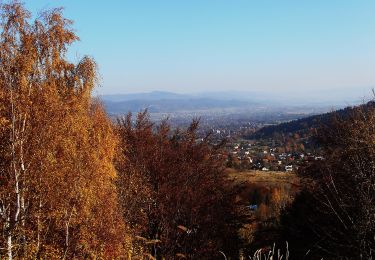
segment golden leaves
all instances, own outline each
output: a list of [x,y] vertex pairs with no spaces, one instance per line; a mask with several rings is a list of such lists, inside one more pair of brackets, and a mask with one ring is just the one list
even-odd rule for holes
[[[116,188],[114,184],[116,173],[112,164],[118,140],[112,129],[112,125],[101,105],[91,99],[91,92],[97,83],[96,63],[90,58],[85,56],[77,65],[66,60],[65,54],[68,46],[78,38],[70,27],[72,22],[64,18],[60,8],[44,12],[34,23],[29,22],[30,15],[21,4],[15,3],[2,5],[1,25],[4,33],[0,37],[0,131],[0,151],[1,195],[9,199],[10,214],[0,219],[1,233],[6,235],[9,224],[1,220],[11,218],[13,213],[20,211],[23,222],[14,221],[14,228],[11,232],[15,241],[26,241],[22,237],[26,238],[28,244],[18,244],[13,247],[20,252],[31,252],[25,258],[43,257],[48,259],[51,255],[47,252],[53,252],[61,258],[64,253],[68,259],[74,254],[78,258],[90,255],[101,255],[107,258],[114,258],[122,253],[125,228],[118,207]],[[17,208],[17,196],[22,196],[22,200],[29,207],[24,209]],[[11,160],[5,160],[5,154],[12,154]],[[15,192],[15,183],[20,187],[20,191]],[[14,169],[18,175],[12,174],[9,169]]]

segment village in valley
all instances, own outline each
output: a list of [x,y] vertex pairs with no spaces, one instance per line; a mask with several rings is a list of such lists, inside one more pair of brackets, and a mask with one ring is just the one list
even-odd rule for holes
[[291,172],[296,170],[307,162],[321,160],[324,158],[320,155],[316,154],[311,151],[305,151],[303,144],[300,145],[300,149],[286,149],[283,144],[279,143],[274,140],[253,140],[239,139],[228,142],[226,145],[227,166],[239,170],[250,170],[273,171],[284,171]]
[[[277,121],[266,121],[247,120],[243,118],[240,120],[232,120],[228,126],[223,120],[207,123],[204,119],[198,131],[197,141],[201,141],[208,136],[212,145],[219,145],[224,147],[222,156],[226,163],[226,168],[231,168],[237,171],[245,171],[254,170],[264,172],[295,172],[300,167],[310,162],[324,160],[321,149],[314,139],[312,138],[313,134],[311,129],[307,128],[300,131],[292,129],[289,131],[276,131],[262,137],[262,130],[276,126],[281,122]],[[298,122],[295,120],[286,120],[283,122],[289,125]]]
[[[316,127],[311,121],[315,121],[315,116],[310,114],[304,116],[298,113],[290,114],[273,114],[266,120],[260,116],[256,117],[244,113],[230,118],[220,115],[209,117],[206,116],[198,117],[199,125],[197,132],[197,142],[202,141],[208,136],[211,144],[223,146],[223,151],[222,156],[227,168],[231,168],[237,171],[247,171],[254,170],[262,172],[295,172],[300,167],[310,162],[322,160],[324,159],[320,148],[312,137]],[[174,129],[187,128],[191,122],[191,117],[186,116],[182,117],[177,120],[177,116],[172,116],[170,120]],[[280,123],[286,124],[288,129],[276,129]],[[303,124],[306,124],[312,127],[299,127]]]

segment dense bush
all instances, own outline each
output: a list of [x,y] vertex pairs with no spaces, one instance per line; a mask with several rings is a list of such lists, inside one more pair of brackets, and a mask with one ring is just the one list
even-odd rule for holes
[[121,140],[120,150],[123,160],[118,160],[116,166],[119,173],[119,183],[120,197],[124,210],[124,218],[134,235],[145,239],[145,243],[150,242],[147,251],[155,257],[165,257],[171,260],[178,255],[196,259],[208,259],[219,257],[219,250],[223,251],[230,256],[236,256],[240,244],[237,238],[237,228],[236,207],[230,183],[226,180],[223,165],[218,149],[209,145],[208,138],[201,140],[196,137],[197,122],[193,122],[191,126],[185,131],[171,131],[169,125],[165,122],[157,126],[151,123],[146,112],[139,114],[135,123],[131,122],[131,114],[118,122],[118,130]]

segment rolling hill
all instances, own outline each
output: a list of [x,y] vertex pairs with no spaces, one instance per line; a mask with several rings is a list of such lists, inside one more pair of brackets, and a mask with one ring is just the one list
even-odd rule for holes
[[372,101],[365,104],[358,106],[350,106],[343,109],[338,110],[327,113],[316,115],[311,116],[275,125],[265,126],[246,138],[253,139],[265,139],[272,138],[276,135],[291,135],[297,133],[306,133],[312,129],[316,129],[323,125],[329,125],[333,117],[336,116],[343,118],[350,116],[354,109],[361,107],[362,108],[367,109],[375,106],[375,102]]

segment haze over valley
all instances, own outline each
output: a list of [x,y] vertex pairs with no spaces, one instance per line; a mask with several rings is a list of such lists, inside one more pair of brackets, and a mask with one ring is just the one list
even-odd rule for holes
[[[202,124],[210,124],[213,126],[224,123],[231,124],[241,121],[247,121],[252,123],[269,124],[273,124],[332,111],[348,106],[356,105],[365,102],[369,99],[370,88],[367,95],[359,96],[358,91],[349,90],[345,91],[339,90],[309,93],[306,91],[303,93],[269,93],[258,91],[239,92],[241,91],[208,92],[185,94],[181,94],[163,91],[157,91],[138,93],[107,95],[100,96],[109,114],[115,117],[130,112],[134,114],[147,109],[152,119],[158,121],[167,118],[175,125],[181,124],[186,126],[194,118],[200,118]],[[308,100],[305,95],[309,95]],[[323,98],[322,95],[328,95]]]

